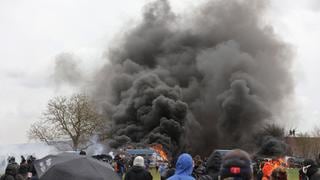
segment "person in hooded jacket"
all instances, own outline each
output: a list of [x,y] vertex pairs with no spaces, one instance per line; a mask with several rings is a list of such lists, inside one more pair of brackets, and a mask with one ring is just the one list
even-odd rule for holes
[[133,163],[133,167],[127,172],[125,176],[125,180],[152,180],[153,178],[150,172],[145,169],[144,158],[140,156],[138,156],[134,159]]
[[218,180],[219,176],[220,167],[221,167],[222,158],[221,154],[216,151],[213,151],[207,160],[206,167],[206,175],[201,176],[199,179],[200,180]]
[[223,157],[220,172],[220,177],[219,175],[220,180],[230,179],[235,180],[253,180],[253,172],[251,164],[251,159],[249,155],[249,154],[244,151],[239,149],[236,149],[229,152]]
[[320,178],[320,171],[319,171],[317,166],[315,162],[311,159],[307,159],[303,161],[303,166],[302,168],[299,172],[299,179],[302,180],[319,180]]
[[15,178],[17,174],[17,169],[15,165],[16,164],[10,164],[6,167],[5,174],[2,176],[1,176],[0,180],[15,180]]
[[115,163],[115,168],[114,166],[115,171],[119,176],[121,179],[123,176],[124,171],[125,173],[125,166],[123,162],[123,159],[119,156],[121,155],[116,155],[114,159]]
[[204,163],[200,158],[198,159],[194,159],[194,165],[195,163],[192,175],[194,178],[198,179],[205,174],[206,174],[206,169],[204,165]]
[[27,180],[32,178],[28,177],[28,166],[27,164],[23,164],[21,165],[20,166],[18,172],[18,174],[17,174],[15,179],[18,180]]
[[188,154],[186,153],[184,153],[180,155],[177,161],[176,166],[175,174],[172,176],[167,179],[169,180],[195,180],[191,175],[193,171],[193,161],[192,157]]

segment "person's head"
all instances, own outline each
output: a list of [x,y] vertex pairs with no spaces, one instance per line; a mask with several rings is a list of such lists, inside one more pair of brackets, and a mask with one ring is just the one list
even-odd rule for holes
[[120,160],[121,158],[119,154],[117,154],[116,156],[115,154],[114,160]]
[[303,161],[303,163],[302,172],[308,176],[309,177],[310,177],[315,173],[318,171],[317,165],[316,165],[315,161],[314,161],[311,159],[307,159]]
[[207,161],[206,168],[207,172],[210,173],[216,173],[220,171],[221,164],[222,162],[222,158],[221,154],[215,151],[213,151],[209,157]]
[[194,161],[198,161],[202,159],[201,158],[200,155],[196,155],[194,158]]
[[239,149],[236,149],[226,154],[222,160],[222,163],[220,171],[220,176],[222,180],[227,180],[231,179],[236,180],[251,180],[253,176],[253,173],[251,165],[251,160],[248,154],[244,151]]
[[175,174],[182,175],[182,174],[185,175],[191,175],[193,170],[193,160],[191,156],[189,155],[191,154],[184,153],[182,154],[178,157],[177,163],[176,161],[176,170]]
[[8,163],[15,163],[15,158],[16,157],[12,156],[8,158]]
[[145,167],[144,160],[145,159],[141,156],[137,156],[137,158],[136,156],[133,162],[133,166]]
[[21,160],[20,164],[24,164],[27,163],[27,162],[24,156],[21,155]]
[[31,164],[37,159],[31,155],[27,158],[27,163],[30,164]]
[[79,154],[82,155],[86,155],[86,152],[82,150],[81,150]]
[[271,175],[270,180],[287,180],[287,174],[286,169],[279,167],[273,170]]

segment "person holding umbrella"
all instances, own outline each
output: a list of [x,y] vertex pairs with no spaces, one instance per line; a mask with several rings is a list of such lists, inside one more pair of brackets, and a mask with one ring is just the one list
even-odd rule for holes
[[125,180],[152,180],[153,178],[149,171],[148,171],[145,169],[144,158],[140,156],[138,156],[134,159],[133,163],[133,167],[127,172],[125,176]]
[[88,156],[84,156],[76,154],[68,153],[62,153],[55,155],[49,155],[41,159],[35,161],[34,164],[37,175],[40,180],[122,180],[114,171],[110,164],[105,163],[92,158]]

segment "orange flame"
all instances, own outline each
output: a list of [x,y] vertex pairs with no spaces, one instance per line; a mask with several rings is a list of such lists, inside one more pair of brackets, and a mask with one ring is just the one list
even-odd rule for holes
[[168,158],[167,153],[163,150],[163,146],[160,144],[156,144],[152,146],[152,150],[153,149],[160,155],[163,160],[168,161]]

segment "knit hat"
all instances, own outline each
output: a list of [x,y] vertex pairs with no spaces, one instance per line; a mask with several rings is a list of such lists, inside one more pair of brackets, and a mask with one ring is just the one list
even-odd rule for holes
[[146,166],[144,164],[144,158],[142,156],[139,156],[135,157],[133,164],[134,166],[138,166],[142,167]]
[[235,149],[225,155],[225,156],[222,160],[222,165],[220,171],[220,175],[221,179],[227,178],[230,177],[238,178],[244,180],[251,180],[253,171],[252,173],[251,161],[249,156],[246,152],[239,149]]

